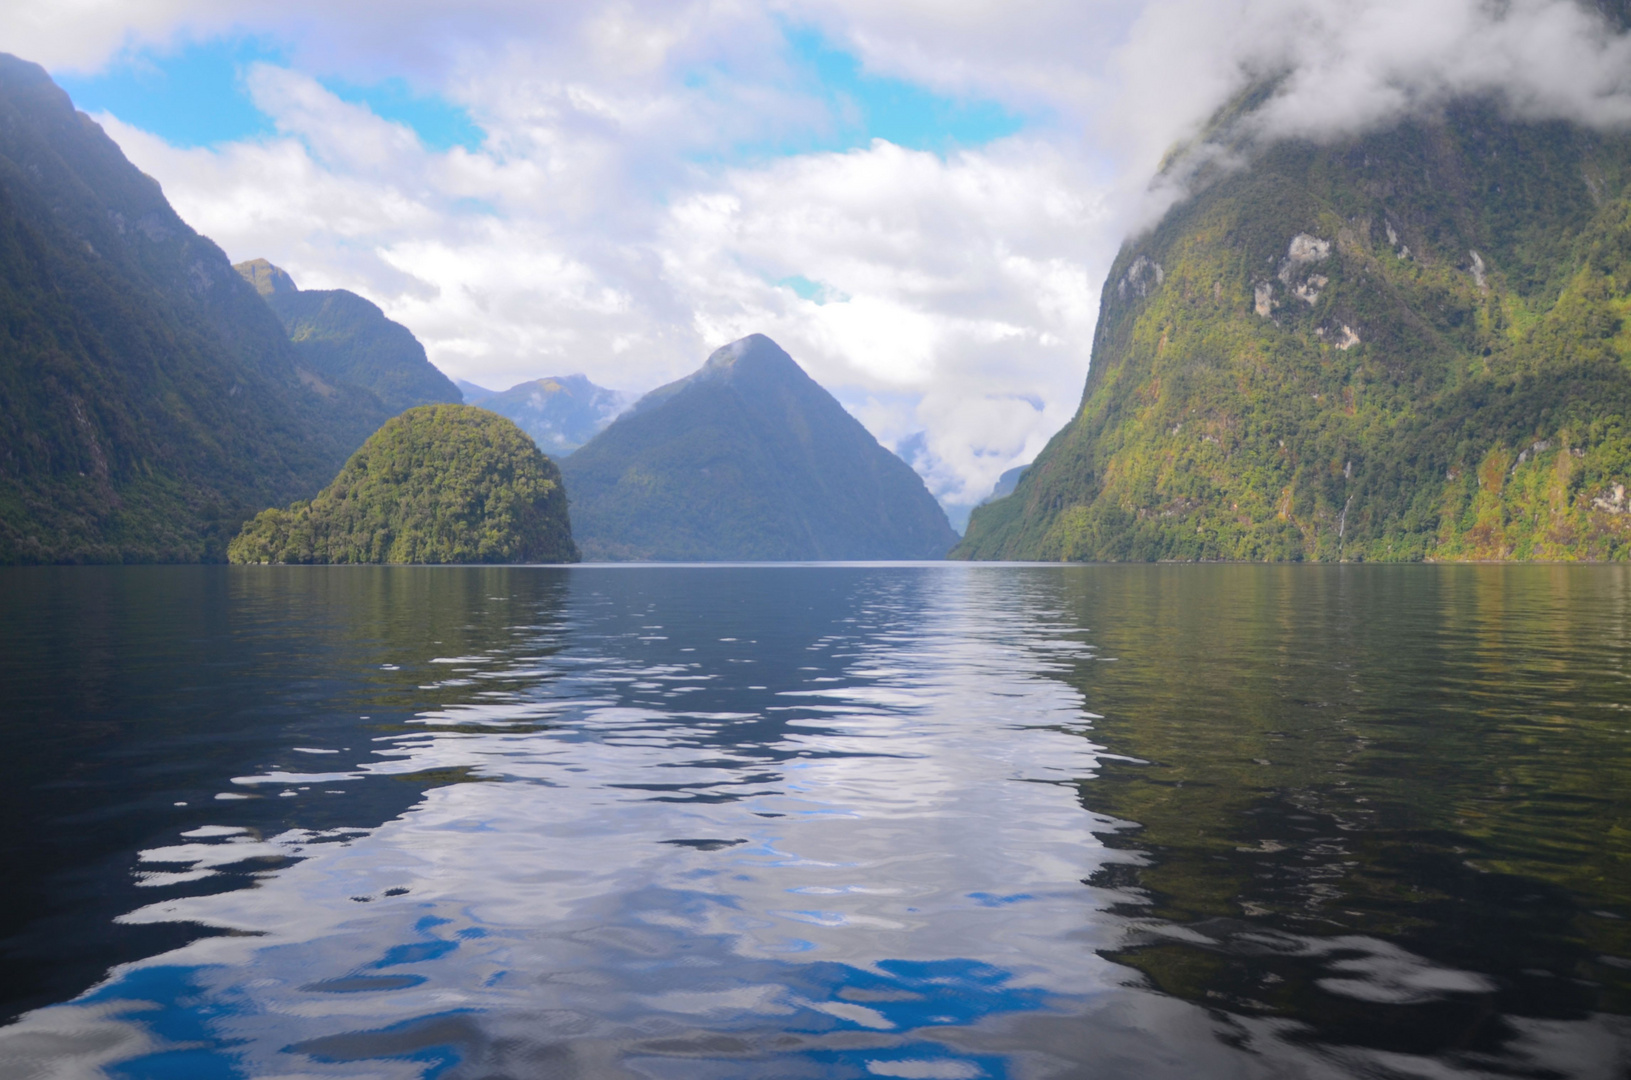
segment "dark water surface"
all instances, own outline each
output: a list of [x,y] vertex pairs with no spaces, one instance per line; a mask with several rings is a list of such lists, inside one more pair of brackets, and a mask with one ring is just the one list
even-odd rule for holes
[[0,571],[0,1020],[0,1078],[497,1077],[1625,1077],[1631,1057],[1631,573],[1608,567],[1047,567],[934,565],[609,568],[73,568]]

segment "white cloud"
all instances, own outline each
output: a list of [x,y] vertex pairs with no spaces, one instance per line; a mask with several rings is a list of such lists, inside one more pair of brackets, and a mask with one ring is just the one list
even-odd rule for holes
[[[662,203],[631,191],[628,156],[645,152],[610,138],[571,139],[537,110],[512,107],[482,151],[431,152],[407,129],[338,99],[307,75],[259,64],[247,79],[257,105],[274,120],[278,136],[210,149],[179,150],[106,116],[103,120],[140,168],[159,177],[182,214],[238,258],[268,257],[307,287],[346,287],[367,295],[415,331],[444,370],[490,386],[579,369],[606,385],[643,390],[694,369],[713,347],[752,331],[773,335],[889,445],[926,429],[932,487],[951,502],[975,502],[1014,460],[1032,455],[1067,418],[1085,370],[1101,266],[1114,241],[1090,178],[1071,159],[1042,142],[1014,139],[946,158],[881,142],[847,153],[805,154],[753,167],[688,169]],[[814,303],[777,282],[796,277],[822,283],[831,302]],[[1016,394],[1046,403],[1015,407]]]
[[1492,95],[1521,117],[1571,120],[1603,127],[1631,123],[1631,39],[1614,32],[1591,4],[1569,0],[1431,0],[1166,0],[1149,5],[1116,59],[1122,106],[1114,114],[1129,140],[1141,139],[1144,159],[1160,153],[1187,128],[1192,130],[1234,93],[1267,76],[1284,79],[1255,122],[1263,135],[1332,138],[1355,134],[1406,115],[1429,115],[1459,95]]
[[[1631,44],[1570,0],[1008,0],[737,0],[397,3],[387,17],[363,0],[19,0],[0,9],[0,37],[9,49],[59,68],[93,68],[120,50],[250,31],[291,43],[290,66],[255,65],[245,83],[277,134],[204,150],[181,150],[108,117],[105,124],[135,162],[161,181],[182,215],[238,258],[271,257],[305,286],[354,288],[411,327],[445,370],[492,386],[577,369],[608,385],[641,391],[696,367],[711,348],[749,331],[773,335],[889,446],[924,432],[917,464],[948,504],[974,502],[1008,465],[1031,458],[1074,411],[1086,369],[1101,280],[1120,240],[1176,196],[1148,188],[1159,157],[1252,80],[1282,75],[1279,92],[1256,120],[1260,134],[1336,137],[1439,106],[1458,93],[1494,93],[1519,115],[1631,124]],[[744,160],[739,147],[818,138],[841,122],[788,56],[787,28],[815,27],[874,71],[951,95],[996,100],[1034,120],[1022,135],[944,157],[878,142],[852,151]],[[486,134],[479,149],[427,150],[412,131],[335,97],[316,78],[331,75],[359,81],[400,75],[467,108]]]
[[[671,279],[697,314],[699,331],[720,340],[758,329],[778,339],[824,384],[836,388],[886,444],[894,445],[920,429],[938,465],[928,479],[948,502],[975,502],[1016,458],[1027,460],[1068,418],[1079,392],[1096,313],[1099,278],[1115,237],[1095,189],[1075,163],[1044,144],[1012,139],[947,158],[877,142],[865,150],[791,158],[760,169],[734,170],[720,179],[720,187],[677,205],[661,239]],[[820,304],[776,283],[797,275],[841,298]],[[1043,408],[1015,404],[1023,396],[1043,402]]]

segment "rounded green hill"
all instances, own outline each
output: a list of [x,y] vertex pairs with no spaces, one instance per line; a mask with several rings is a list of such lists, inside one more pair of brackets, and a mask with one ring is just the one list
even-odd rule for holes
[[227,549],[233,563],[489,563],[576,562],[580,556],[572,537],[560,471],[512,421],[485,410],[460,404],[412,408],[384,424],[347,462],[336,478],[310,502],[266,510],[248,523]]

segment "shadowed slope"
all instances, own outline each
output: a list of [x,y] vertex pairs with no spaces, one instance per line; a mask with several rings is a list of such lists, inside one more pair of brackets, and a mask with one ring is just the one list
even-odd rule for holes
[[755,334],[717,350],[698,373],[652,392],[563,463],[579,542],[587,558],[631,560],[784,560],[940,558],[957,540],[943,513],[915,471],[887,450],[769,338]]
[[387,413],[370,393],[324,380],[300,364],[275,317],[217,247],[177,218],[156,182],[133,167],[109,138],[37,66],[0,53],[0,562],[192,561],[223,558],[226,542],[258,507],[314,492]]
[[406,327],[387,318],[377,305],[348,290],[300,290],[287,273],[261,258],[234,266],[258,290],[282,322],[301,361],[327,380],[352,384],[373,392],[392,413],[419,405],[462,402],[462,393],[427,357],[423,346]]

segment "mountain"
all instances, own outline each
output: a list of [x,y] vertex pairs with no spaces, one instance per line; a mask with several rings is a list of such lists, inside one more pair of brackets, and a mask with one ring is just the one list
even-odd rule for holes
[[333,481],[312,500],[262,512],[231,542],[228,555],[234,563],[472,563],[577,562],[559,469],[510,421],[469,405],[437,405],[413,408],[388,421],[357,450]]
[[460,390],[465,404],[475,404],[484,398],[493,396],[497,392],[477,385],[462,379],[455,379],[454,384]]
[[999,477],[987,501],[993,500],[1004,497],[1012,493],[1016,488],[1019,480],[1030,466],[1028,464],[1011,468],[1003,472]]
[[39,66],[0,53],[0,562],[192,561],[222,558],[227,541],[257,508],[313,493],[386,417],[387,409],[367,390],[327,380],[301,361],[273,313],[215,245],[189,228],[168,205],[158,184],[134,168],[99,127],[82,114]]
[[625,395],[593,384],[583,374],[543,378],[522,383],[501,392],[488,392],[476,399],[481,407],[511,419],[532,437],[542,450],[559,458],[569,455],[606,427],[629,404]]
[[563,462],[578,542],[587,558],[602,560],[811,560],[940,558],[957,540],[945,516],[914,470],[885,448],[769,338],[756,334],[721,348],[693,375],[655,390]]
[[287,273],[261,258],[234,267],[262,296],[281,321],[302,364],[328,381],[359,386],[372,392],[392,414],[423,404],[463,402],[461,390],[428,360],[423,346],[406,327],[387,318],[377,305],[347,290],[300,290]]
[[[1079,412],[1020,479],[1014,493],[976,510],[957,557],[1096,560],[1213,559],[1266,560],[1621,559],[1631,555],[1631,303],[1631,138],[1556,122],[1518,122],[1488,103],[1462,102],[1437,117],[1338,142],[1232,146],[1250,165],[1201,171],[1194,193],[1148,233],[1125,244],[1104,287],[1091,364]],[[1210,138],[1227,145],[1240,127],[1222,123]]]

